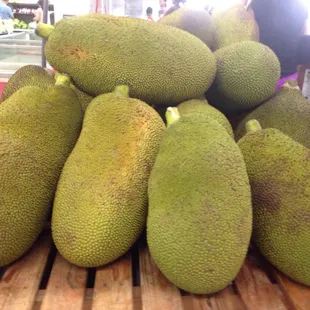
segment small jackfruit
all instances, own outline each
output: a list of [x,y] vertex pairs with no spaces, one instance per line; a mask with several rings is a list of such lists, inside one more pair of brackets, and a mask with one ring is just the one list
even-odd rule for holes
[[39,66],[35,65],[27,65],[22,67],[13,74],[5,86],[3,91],[2,96],[3,101],[7,99],[14,93],[21,88],[25,86],[35,86],[39,87],[43,90],[47,90],[48,87],[52,86],[55,82],[53,74],[45,69]]
[[50,212],[57,184],[62,168],[78,137],[82,123],[83,113],[73,90],[66,86],[67,77],[59,77],[57,84],[66,84],[52,86],[44,92],[41,87],[33,86],[25,86],[12,95],[0,105],[0,177],[1,181],[0,218],[0,266],[6,265],[16,260],[29,249],[43,228]]
[[247,124],[247,133],[238,143],[245,160],[252,190],[253,204],[253,239],[262,254],[276,267],[290,278],[306,285],[310,285],[310,176],[310,150],[276,129],[269,128],[262,130],[258,122],[251,119]]
[[189,100],[182,103],[177,106],[179,112],[181,116],[184,116],[192,113],[201,114],[208,116],[217,121],[223,126],[232,137],[234,136],[232,128],[229,121],[228,120],[225,116],[225,115],[215,108],[208,104],[207,100],[203,99],[191,99],[193,100]]
[[239,43],[233,44],[218,50],[214,53],[217,63],[217,74],[214,82],[207,94],[207,98],[209,103],[225,113],[240,112],[252,109],[256,106],[272,96],[274,92],[280,76],[280,64],[278,58],[270,48],[260,43],[249,41],[245,41]]
[[194,35],[200,39],[213,51],[215,44],[215,30],[212,19],[209,13],[205,10],[197,10],[183,7],[175,11],[170,14],[163,17],[158,21],[159,23],[172,26],[188,32]]
[[275,94],[275,95],[256,108],[253,112],[248,113],[240,123],[235,131],[236,139],[239,140],[246,133],[245,126],[250,119],[254,119],[258,120],[263,128],[274,128],[279,130],[293,139],[307,147],[310,148],[310,107],[309,103],[298,87],[296,81],[288,81]]
[[[204,43],[196,37],[186,32],[173,27],[135,18],[120,17],[97,14],[92,14],[84,16],[74,17],[62,20],[57,23],[54,31],[50,30],[51,27],[43,24],[38,25],[37,33],[48,38],[45,48],[45,54],[50,64],[60,72],[68,73],[72,78],[76,86],[90,95],[95,96],[113,91],[116,86],[122,84],[130,86],[130,96],[144,101],[150,104],[177,104],[186,100],[202,96],[214,80],[216,68],[214,55]],[[91,32],[91,36],[87,35]]]
[[196,114],[191,114],[182,117],[166,129],[149,181],[149,211],[147,221],[147,241],[151,255],[160,270],[173,284],[186,291],[197,294],[207,294],[219,291],[229,284],[236,276],[245,258],[250,240],[252,225],[251,192],[245,164],[238,146],[221,125],[211,118]]
[[165,126],[162,120],[155,110],[145,103],[122,95],[123,87],[117,87],[114,93],[106,94],[99,96],[92,101],[86,111],[81,135],[62,172],[56,194],[52,216],[52,235],[57,248],[62,255],[70,262],[80,266],[93,267],[106,264],[116,259],[127,252],[139,236],[145,226],[147,211],[147,185],[150,172],[156,157]]
[[247,12],[245,8],[240,6],[236,6],[222,12],[216,12],[212,15],[213,23],[215,28],[216,34],[215,49],[219,49],[230,45],[236,43],[249,40],[259,42],[259,29],[257,24],[254,18],[251,14]]

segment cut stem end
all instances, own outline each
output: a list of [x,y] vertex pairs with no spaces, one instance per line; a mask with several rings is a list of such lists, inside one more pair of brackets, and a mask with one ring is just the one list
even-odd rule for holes
[[246,132],[248,133],[252,133],[257,132],[262,130],[262,128],[260,124],[257,120],[254,119],[249,121],[246,124]]
[[167,125],[168,127],[180,119],[180,115],[178,109],[176,108],[169,107],[166,112],[165,116],[167,121]]

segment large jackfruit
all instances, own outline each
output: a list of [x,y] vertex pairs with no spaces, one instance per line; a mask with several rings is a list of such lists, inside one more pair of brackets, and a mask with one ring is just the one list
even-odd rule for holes
[[257,121],[252,120],[247,123],[248,133],[238,143],[245,159],[252,189],[253,201],[253,239],[264,256],[281,271],[294,280],[310,286],[310,159],[310,150],[293,140],[276,129],[262,129]]
[[76,146],[65,164],[57,189],[52,216],[52,233],[57,249],[67,260],[79,266],[92,267],[107,264],[127,252],[143,230],[146,221],[147,209],[147,185],[150,172],[156,157],[165,126],[162,120],[155,110],[143,102],[123,96],[117,93],[123,88],[117,88],[115,93],[101,95],[92,101],[86,111],[82,132]]
[[237,141],[246,133],[245,125],[250,119],[254,119],[258,120],[263,128],[276,128],[296,141],[309,148],[310,148],[310,107],[309,103],[298,87],[296,81],[288,81],[275,95],[244,117],[238,126],[235,132]]
[[180,116],[184,116],[192,113],[201,114],[208,116],[217,121],[223,126],[232,137],[234,136],[232,128],[229,121],[228,120],[225,116],[225,115],[215,108],[208,104],[207,100],[201,99],[191,99],[193,100],[189,100],[182,103],[177,106]]
[[165,132],[156,161],[149,180],[149,211],[147,221],[147,241],[152,257],[159,268],[168,279],[177,286],[186,291],[199,294],[207,294],[221,290],[235,278],[241,266],[246,255],[251,235],[252,223],[251,196],[249,182],[244,161],[237,145],[221,125],[216,121],[203,115],[192,114],[182,117],[170,126]]
[[205,10],[196,10],[188,8],[183,7],[163,17],[158,21],[159,23],[172,26],[188,32],[194,35],[200,39],[213,51],[215,44],[215,30],[212,19],[209,13]]
[[63,85],[56,85],[45,91],[38,87],[32,86],[26,86],[16,92],[0,105],[0,178],[1,182],[0,193],[0,266],[11,263],[25,253],[31,246],[41,231],[49,214],[57,184],[62,168],[79,135],[83,113],[73,90]]
[[259,41],[259,29],[257,24],[254,18],[251,14],[247,12],[245,8],[239,6],[237,7],[233,7],[223,12],[215,12],[212,17],[214,26],[216,31],[215,49],[219,49],[227,46],[232,44],[244,41]]
[[41,67],[36,65],[27,65],[22,67],[13,74],[4,88],[2,95],[3,101],[7,99],[14,93],[21,88],[25,86],[35,86],[40,87],[43,91],[55,83],[54,77],[52,73]]
[[150,104],[177,104],[188,99],[202,96],[214,80],[216,68],[214,56],[210,50],[201,40],[186,32],[173,27],[156,23],[151,23],[145,20],[96,14],[83,16],[60,20],[54,29],[50,26],[39,24],[37,33],[48,38],[45,48],[45,54],[50,64],[60,72],[68,73],[73,79],[76,86],[87,93],[94,96],[113,91],[116,86],[122,84],[130,86],[130,96],[140,99]]
[[241,112],[252,109],[256,106],[272,96],[274,92],[280,76],[280,64],[278,58],[270,48],[260,43],[249,41],[245,41],[239,43],[233,44],[216,51],[215,54],[217,62],[217,74],[214,82],[207,94],[208,102],[225,113]]

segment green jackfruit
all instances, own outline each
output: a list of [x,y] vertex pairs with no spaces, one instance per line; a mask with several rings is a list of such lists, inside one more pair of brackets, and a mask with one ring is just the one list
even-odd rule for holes
[[183,7],[177,10],[170,14],[163,17],[158,21],[159,23],[172,26],[188,32],[194,35],[200,39],[213,51],[215,44],[215,30],[212,19],[209,13],[205,10],[196,10]]
[[220,123],[227,131],[232,137],[234,136],[232,128],[229,121],[227,119],[224,114],[210,105],[208,104],[207,100],[201,99],[193,99],[184,102],[178,105],[178,109],[181,116],[184,116],[193,113],[203,114],[204,115],[209,116]]
[[177,104],[188,99],[202,96],[214,80],[216,68],[215,59],[211,51],[201,40],[186,32],[170,26],[153,23],[140,19],[102,15],[97,15],[89,15],[64,19],[58,22],[54,30],[49,26],[42,24],[38,26],[37,33],[48,38],[45,48],[45,54],[50,64],[60,72],[68,73],[73,79],[75,85],[80,89],[91,95],[95,96],[113,91],[116,86],[122,84],[130,86],[130,96],[140,99],[150,104]]
[[310,285],[310,170],[310,150],[276,129],[261,129],[257,121],[252,120],[247,123],[248,133],[238,143],[245,159],[252,189],[253,201],[253,239],[261,252],[275,267],[294,280],[306,285]]
[[14,93],[21,88],[25,86],[37,86],[46,91],[48,87],[49,87],[55,83],[54,77],[50,72],[43,68],[39,66],[35,65],[27,65],[22,67],[14,73],[5,86],[2,95],[3,101],[7,99]]
[[270,48],[260,43],[249,41],[234,44],[216,51],[215,54],[217,62],[217,74],[214,83],[207,94],[208,102],[225,113],[240,112],[252,109],[256,106],[272,96],[274,92],[280,76],[280,64],[278,58]]
[[[85,112],[89,104],[93,99],[93,97],[84,92],[79,89],[72,83],[71,82],[71,87],[76,93],[78,99],[82,107],[82,110]],[[61,73],[56,72],[55,77],[56,78]]]
[[145,226],[147,211],[147,185],[150,172],[156,157],[165,126],[159,115],[149,106],[143,102],[118,94],[122,87],[116,89],[116,93],[104,94],[93,100],[86,111],[82,132],[76,146],[65,164],[59,183],[55,199],[52,217],[52,233],[57,249],[67,260],[77,265],[87,267],[93,267],[107,264],[127,252],[139,236]]
[[166,129],[155,164],[150,176],[148,193],[149,197],[149,211],[147,221],[147,240],[151,255],[159,268],[170,281],[180,288],[191,293],[206,294],[221,290],[235,278],[246,256],[251,234],[252,224],[251,196],[249,182],[244,161],[237,145],[221,125],[211,118],[196,114],[191,114],[182,117]]
[[245,8],[239,7],[234,7],[222,12],[216,13],[216,11],[212,17],[216,33],[215,49],[219,49],[230,45],[236,43],[244,41],[259,41],[259,29],[257,24],[253,16],[247,12]]
[[[1,104],[0,109],[0,177],[1,181],[0,196],[0,267],[16,260],[29,249],[41,231],[49,214],[57,184],[62,168],[78,137],[82,123],[83,113],[73,90],[63,84],[49,87],[45,92],[41,87],[31,86],[26,86],[17,91]],[[57,83],[66,83],[67,78],[62,82],[62,76]]]
[[271,98],[262,104],[253,111],[248,114],[239,124],[235,132],[237,141],[246,133],[245,126],[246,122],[252,119],[258,120],[263,128],[276,128],[296,141],[309,148],[310,148],[310,107],[309,103],[298,87],[296,81],[289,81]]

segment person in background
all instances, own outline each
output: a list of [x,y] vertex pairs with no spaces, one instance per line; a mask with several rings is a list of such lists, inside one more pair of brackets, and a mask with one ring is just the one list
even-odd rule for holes
[[164,16],[171,14],[173,12],[178,9],[182,7],[182,5],[187,1],[185,0],[174,0],[173,2],[173,6],[168,9],[165,13]]
[[297,57],[296,57],[299,39],[306,33],[306,28],[308,16],[307,10],[301,0],[252,0],[248,6],[248,11],[252,13],[258,25],[260,34],[260,42],[272,49],[279,59],[281,67],[281,78],[277,86],[277,90],[289,79],[297,79]]
[[33,20],[38,23],[43,23],[43,18],[44,14],[43,11],[44,0],[40,0],[37,2],[38,8],[35,13],[35,16]]
[[9,0],[0,0],[0,19],[5,20],[12,19],[14,18],[12,9],[8,6]]
[[153,10],[151,7],[149,7],[146,9],[147,19],[149,21],[154,21],[153,16],[152,18]]

